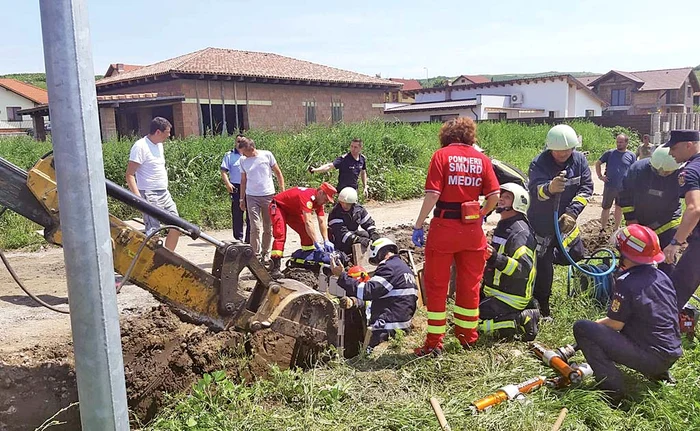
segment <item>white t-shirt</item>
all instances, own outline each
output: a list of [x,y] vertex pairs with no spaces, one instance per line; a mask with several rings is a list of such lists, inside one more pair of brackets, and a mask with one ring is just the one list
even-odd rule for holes
[[257,155],[253,157],[241,157],[240,162],[240,166],[241,172],[246,174],[246,195],[255,196],[267,196],[276,194],[272,176],[272,167],[277,164],[275,157],[270,151],[262,150],[257,150]]
[[129,160],[141,164],[135,174],[137,185],[140,190],[165,190],[168,186],[168,180],[162,143],[156,144],[152,143],[147,137],[145,137],[135,142],[132,147],[130,153]]

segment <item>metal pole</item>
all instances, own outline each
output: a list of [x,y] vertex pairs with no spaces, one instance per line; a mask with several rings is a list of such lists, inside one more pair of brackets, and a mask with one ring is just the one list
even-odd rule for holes
[[114,274],[96,93],[86,0],[40,0],[43,42],[52,125],[52,138],[56,168],[57,185],[60,198],[60,214],[70,307],[70,312],[82,430],[128,430],[129,426],[117,304],[114,286]]

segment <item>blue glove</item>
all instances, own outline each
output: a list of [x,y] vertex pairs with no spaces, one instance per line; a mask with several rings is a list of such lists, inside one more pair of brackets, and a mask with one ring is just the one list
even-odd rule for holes
[[412,241],[415,246],[419,247],[423,247],[425,243],[424,236],[424,232],[423,228],[419,228],[419,229],[414,228],[412,236]]
[[330,241],[326,240],[324,243],[323,248],[324,251],[329,253],[335,251],[335,247],[333,243]]
[[319,242],[315,242],[314,245],[315,249],[318,251],[324,251],[324,247],[323,243]]

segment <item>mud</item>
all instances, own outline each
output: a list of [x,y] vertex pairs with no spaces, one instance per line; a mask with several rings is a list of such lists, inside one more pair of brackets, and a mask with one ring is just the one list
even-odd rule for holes
[[601,226],[599,220],[591,220],[580,225],[581,236],[587,256],[592,254],[595,251],[601,248],[610,248],[611,246],[609,240],[612,234],[612,226],[610,223],[601,233]]
[[[423,263],[425,257],[424,248],[415,247],[412,242],[413,227],[409,224],[404,224],[384,229],[382,233],[388,238],[393,240],[398,245],[399,249],[407,249],[412,251],[414,261],[417,265]],[[424,230],[427,238],[427,226]]]
[[318,276],[314,272],[307,270],[303,268],[287,268],[283,271],[282,271],[284,278],[292,279],[300,282],[318,291],[319,281]]
[[[232,331],[212,332],[205,327],[182,322],[164,306],[159,306],[139,316],[124,317],[121,321],[124,364],[129,409],[132,415],[143,423],[149,421],[165,402],[165,393],[178,393],[187,389],[205,373],[223,368],[222,355],[234,357],[243,352],[243,334]],[[0,428],[7,431],[33,429],[39,426],[44,420],[77,400],[77,392],[72,344],[48,349],[39,346],[8,356],[0,366]],[[71,407],[56,418],[66,424],[51,429],[62,430],[75,430],[80,428],[78,407]],[[225,368],[233,379],[243,379],[248,373],[247,369],[236,367],[233,360]]]

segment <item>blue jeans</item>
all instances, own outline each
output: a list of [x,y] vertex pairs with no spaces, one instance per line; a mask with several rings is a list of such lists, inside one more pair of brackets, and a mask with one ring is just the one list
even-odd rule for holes
[[247,213],[245,214],[246,224],[245,241],[243,238],[243,221],[244,213],[240,208],[240,184],[232,184],[234,188],[234,192],[230,194],[231,202],[232,225],[233,237],[238,240],[249,244],[250,230],[250,224]]

